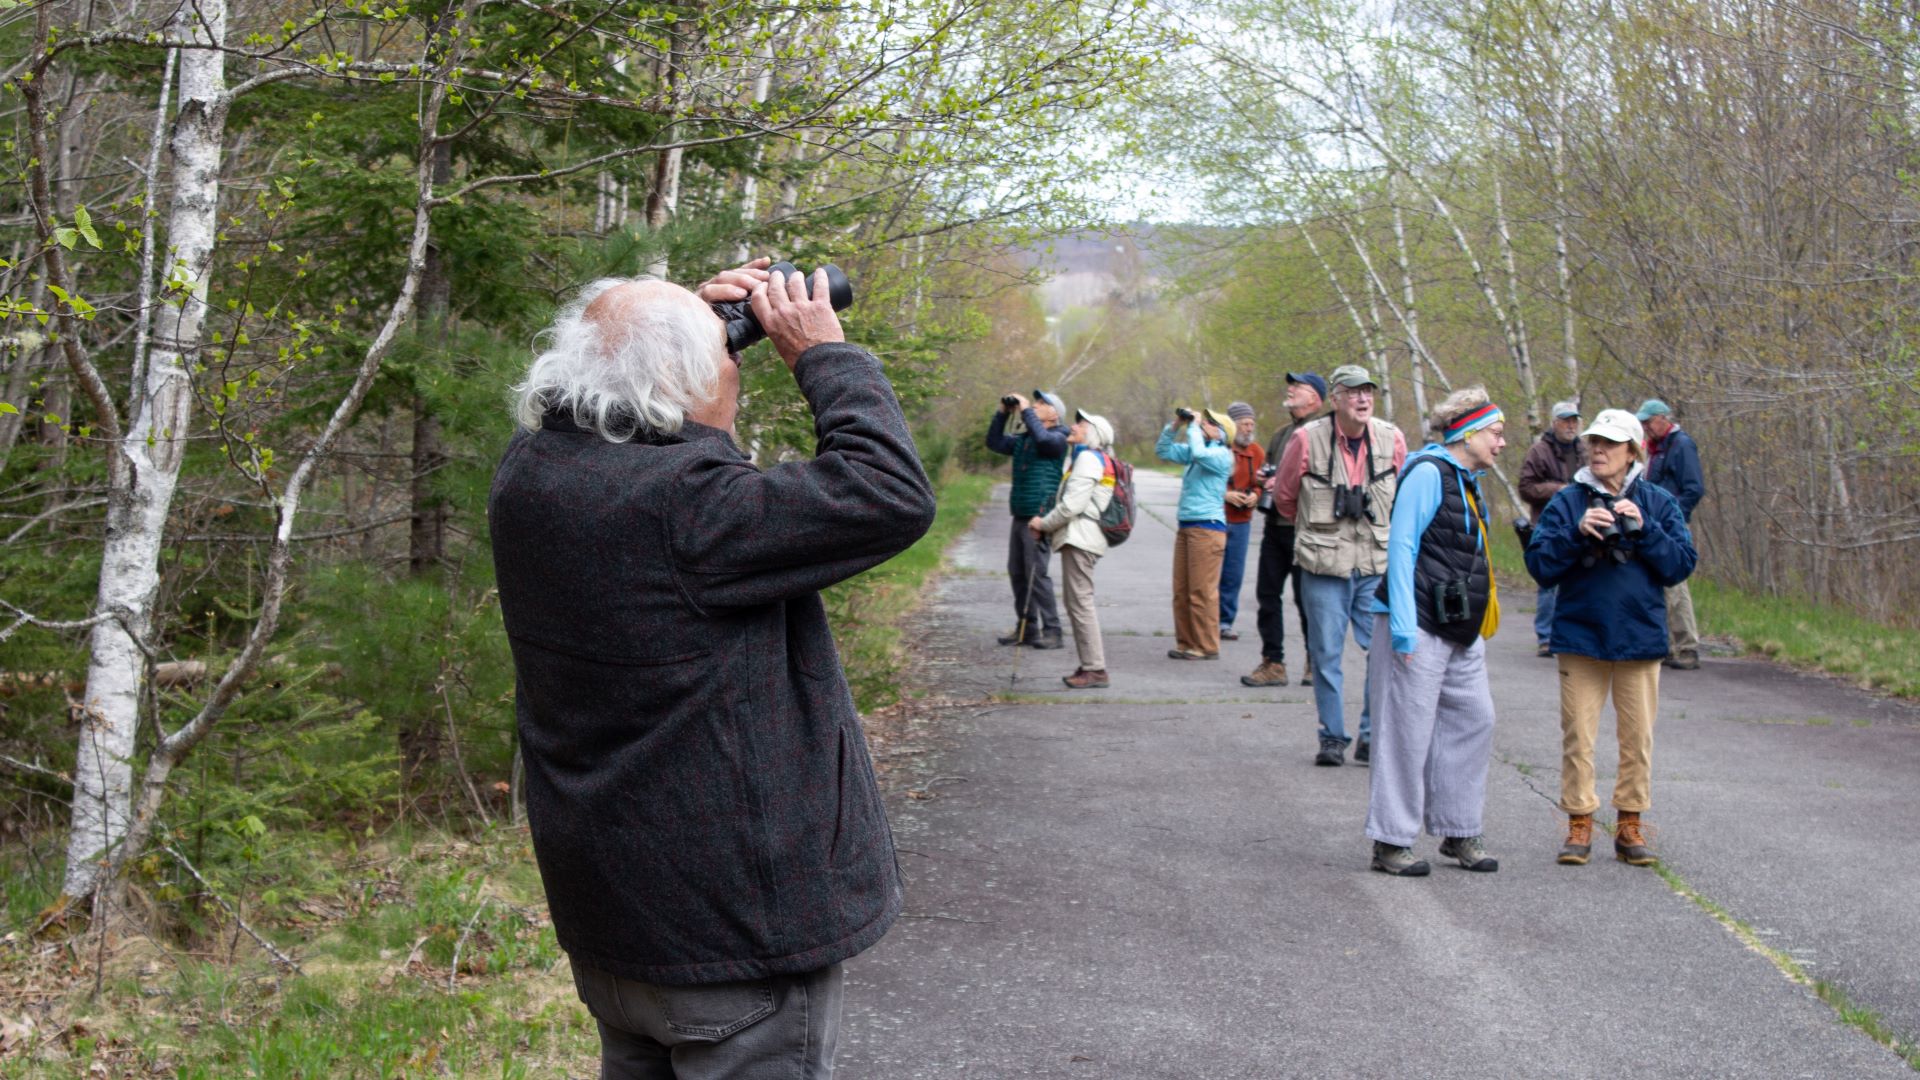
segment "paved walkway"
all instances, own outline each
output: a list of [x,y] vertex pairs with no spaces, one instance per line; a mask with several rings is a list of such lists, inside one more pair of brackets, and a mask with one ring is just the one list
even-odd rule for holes
[[[908,914],[878,947],[852,962],[840,1074],[851,1078],[1690,1077],[1908,1077],[1913,1071],[1784,974],[1773,957],[1787,957],[1911,1039],[1920,1036],[1920,712],[1759,662],[1709,658],[1700,672],[1666,674],[1655,760],[1655,843],[1687,896],[1657,874],[1613,861],[1603,838],[1589,867],[1559,867],[1557,688],[1553,662],[1532,656],[1530,584],[1507,582],[1508,626],[1489,647],[1499,719],[1487,812],[1499,873],[1474,875],[1435,860],[1430,878],[1401,880],[1368,871],[1365,767],[1317,768],[1309,688],[1248,690],[1237,679],[1259,660],[1256,634],[1228,646],[1217,664],[1167,661],[1174,480],[1142,470],[1138,482],[1151,518],[1096,571],[1113,689],[1076,695],[1060,686],[1073,651],[1021,653],[992,643],[1012,622],[1004,565],[1006,517],[997,504],[953,550],[954,566],[917,632],[929,704],[875,744],[890,778],[890,808],[908,882]],[[1599,763],[1604,795],[1613,767],[1606,720]],[[1298,671],[1297,625],[1289,618],[1288,660]],[[1708,908],[1727,912],[1749,936],[1717,922]],[[1241,628],[1253,629],[1250,572]],[[1365,659],[1350,647],[1351,691]]]

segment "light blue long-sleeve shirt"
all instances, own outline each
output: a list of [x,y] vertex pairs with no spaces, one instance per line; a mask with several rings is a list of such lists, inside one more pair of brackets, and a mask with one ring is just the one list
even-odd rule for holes
[[1187,425],[1185,442],[1174,439],[1172,425],[1164,427],[1156,443],[1155,454],[1162,460],[1186,466],[1178,507],[1178,519],[1182,522],[1225,522],[1224,494],[1233,468],[1233,452],[1229,446],[1205,438],[1197,422]]
[[[1440,444],[1430,443],[1406,458],[1395,494],[1388,547],[1388,601],[1383,604],[1376,596],[1371,611],[1388,614],[1394,652],[1408,654],[1416,652],[1418,621],[1415,581],[1415,564],[1424,533],[1443,504],[1443,484],[1448,477],[1461,486],[1463,507],[1467,502],[1465,491],[1469,478],[1477,482],[1479,472],[1469,475]],[[1437,457],[1441,467],[1437,469],[1412,469],[1422,457]],[[1484,537],[1470,520],[1466,527],[1483,545]]]

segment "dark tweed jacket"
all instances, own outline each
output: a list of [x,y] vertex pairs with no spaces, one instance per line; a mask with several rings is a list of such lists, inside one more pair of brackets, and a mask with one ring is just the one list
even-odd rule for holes
[[662,984],[717,982],[815,970],[874,945],[898,914],[903,900],[893,845],[867,749],[818,592],[904,550],[930,526],[936,506],[898,402],[875,357],[851,345],[810,348],[797,363],[797,380],[816,416],[816,457],[757,470],[724,432],[689,422],[680,434],[612,443],[555,414],[512,440],[493,481],[489,513],[499,591],[517,674],[517,709],[533,843],[560,943],[576,961],[622,976]]

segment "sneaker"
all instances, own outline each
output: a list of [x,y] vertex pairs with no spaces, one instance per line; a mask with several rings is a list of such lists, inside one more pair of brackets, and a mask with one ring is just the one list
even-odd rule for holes
[[1536,656],[1544,658],[1550,658],[1554,655],[1549,642],[1539,642],[1536,651]]
[[1438,848],[1440,856],[1457,859],[1466,870],[1478,872],[1495,872],[1498,868],[1498,861],[1489,855],[1480,836],[1461,838],[1445,838]]
[[1415,858],[1410,848],[1396,846],[1377,841],[1373,843],[1372,869],[1394,876],[1405,876],[1416,877],[1429,875],[1430,865],[1424,860]]
[[1620,811],[1617,816],[1615,843],[1616,858],[1633,866],[1651,866],[1659,861],[1647,842],[1638,812]]
[[1240,680],[1244,686],[1253,687],[1284,686],[1289,682],[1284,662],[1263,661],[1251,674],[1242,676]]
[[1168,651],[1168,658],[1178,660],[1218,660],[1219,652],[1202,652],[1190,651],[1176,648]]
[[1220,631],[1220,636],[1222,640],[1229,641],[1235,641],[1239,640],[1239,635],[1232,627],[1222,627]]
[[1700,663],[1697,652],[1690,651],[1670,655],[1662,661],[1664,666],[1677,670],[1696,670],[1700,667]]
[[1071,675],[1064,677],[1062,681],[1069,689],[1080,689],[1107,688],[1110,684],[1107,673],[1104,669],[1092,670],[1080,668]]
[[1345,740],[1326,736],[1321,736],[1320,741],[1320,748],[1313,763],[1317,766],[1344,766]]
[[1305,686],[1312,685],[1314,680],[1314,672],[1311,660],[1308,660],[1304,667],[1303,673],[1298,685]]
[[1370,763],[1371,740],[1366,738],[1361,738],[1356,743],[1353,756],[1354,762],[1358,764],[1366,764]]
[[1053,650],[1063,648],[1062,631],[1058,628],[1044,630],[1035,638],[1028,643],[1033,648],[1043,650]]

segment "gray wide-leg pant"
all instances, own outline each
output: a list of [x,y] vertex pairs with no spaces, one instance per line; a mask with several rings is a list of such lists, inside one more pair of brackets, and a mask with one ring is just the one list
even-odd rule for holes
[[1415,653],[1404,657],[1394,653],[1387,614],[1377,614],[1370,650],[1369,677],[1372,682],[1373,720],[1370,795],[1366,835],[1373,840],[1409,848],[1423,830],[1437,837],[1481,836],[1495,717],[1488,683],[1484,640],[1476,639],[1471,646],[1460,646],[1419,629]]

